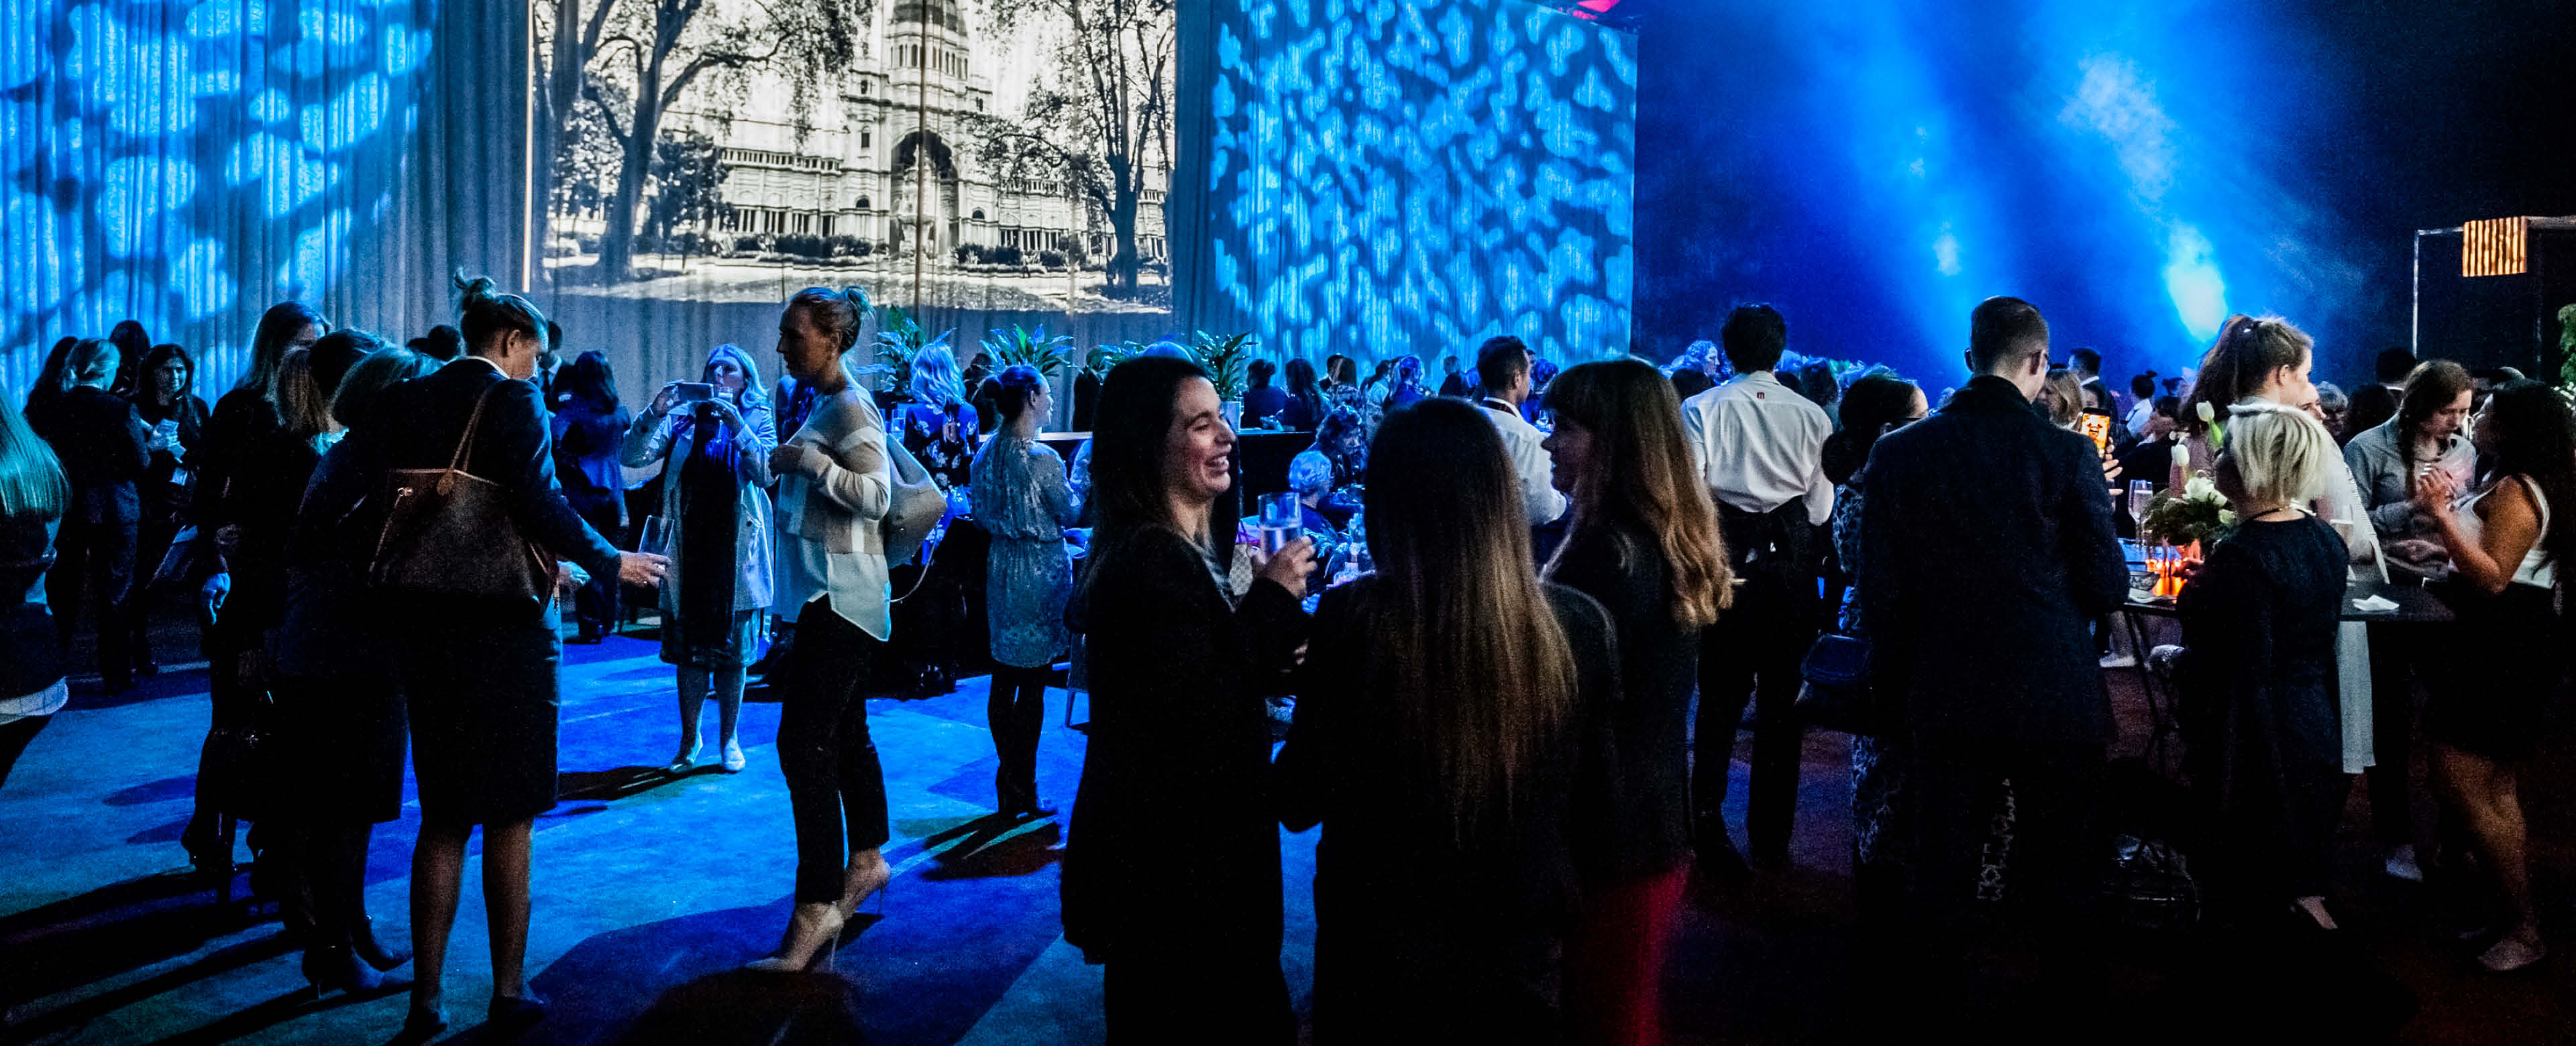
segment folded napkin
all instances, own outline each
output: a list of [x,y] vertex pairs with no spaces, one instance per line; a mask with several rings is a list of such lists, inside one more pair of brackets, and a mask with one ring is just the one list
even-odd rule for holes
[[2399,604],[2380,596],[2374,595],[2362,599],[2354,600],[2353,605],[2356,610],[2365,613],[2377,613],[2390,612],[2399,609]]

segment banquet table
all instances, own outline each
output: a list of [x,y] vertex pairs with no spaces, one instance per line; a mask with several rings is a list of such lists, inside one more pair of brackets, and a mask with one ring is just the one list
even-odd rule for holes
[[[2407,627],[2433,626],[2454,621],[2454,614],[2435,592],[2416,581],[2352,580],[2347,583],[2339,617],[2341,621]],[[2164,766],[2167,742],[2175,730],[2173,689],[2158,680],[2148,664],[2147,618],[2178,618],[2175,598],[2154,596],[2133,589],[2121,610],[2135,657],[2141,691],[2148,705],[2152,731],[2145,753],[2151,765]],[[2397,605],[2393,609],[2361,610],[2355,604],[2375,596]],[[2342,709],[2345,718],[2370,723],[2372,711],[2367,707]],[[2348,747],[2348,753],[2368,750],[2364,747]],[[2143,562],[2133,556],[2132,564]]]

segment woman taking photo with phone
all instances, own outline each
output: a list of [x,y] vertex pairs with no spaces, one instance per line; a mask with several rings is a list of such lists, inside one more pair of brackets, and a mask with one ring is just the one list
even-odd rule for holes
[[737,735],[746,668],[757,656],[761,629],[773,597],[772,523],[769,460],[777,441],[766,393],[752,358],[728,343],[711,351],[699,384],[669,382],[625,432],[620,461],[631,469],[662,463],[660,550],[672,560],[660,592],[662,660],[678,667],[679,745],[667,768],[674,774],[688,773],[701,750],[700,724],[705,700],[712,695],[719,705],[720,765],[729,774],[747,766]]
[[[1070,615],[1086,636],[1094,721],[1062,867],[1064,936],[1092,962],[1106,964],[1104,998],[1111,1042],[1290,1043],[1297,1031],[1279,961],[1283,920],[1279,845],[1268,794],[1271,733],[1263,692],[1305,639],[1301,599],[1314,554],[1303,537],[1257,565],[1257,578],[1239,599],[1227,582],[1236,551],[1232,468],[1237,439],[1203,370],[1188,360],[1145,355],[1117,365],[1103,383],[1092,457],[1093,560]],[[1166,845],[1174,826],[1188,826],[1188,845]]]

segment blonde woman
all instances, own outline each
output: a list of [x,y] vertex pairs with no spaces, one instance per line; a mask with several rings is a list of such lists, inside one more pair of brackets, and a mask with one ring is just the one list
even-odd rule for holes
[[891,506],[893,478],[882,417],[840,363],[859,333],[866,304],[863,292],[815,287],[797,293],[782,312],[778,349],[789,375],[818,396],[805,423],[769,454],[769,471],[780,479],[781,528],[777,603],[796,620],[797,646],[784,688],[777,744],[794,811],[798,855],[793,914],[776,952],[752,966],[785,972],[828,967],[841,929],[860,901],[887,884],[892,874],[879,849],[890,838],[882,770],[868,730],[861,685],[891,635],[890,584],[879,526]]
[[2304,411],[2280,405],[2244,404],[2229,409],[2226,444],[2213,463],[2214,482],[2236,507],[2240,524],[2213,548],[2179,604],[2185,648],[2176,666],[2182,696],[2180,715],[2194,790],[2214,835],[2206,860],[2216,907],[2244,930],[2268,930],[2286,918],[2331,931],[2337,924],[2324,905],[2331,841],[2348,787],[2340,756],[2335,653],[2344,574],[2344,543],[2309,507],[2331,480],[2339,452],[2323,426]]

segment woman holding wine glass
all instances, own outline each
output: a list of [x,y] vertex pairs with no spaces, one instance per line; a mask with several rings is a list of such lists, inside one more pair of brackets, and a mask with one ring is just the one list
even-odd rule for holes
[[[1189,360],[1142,355],[1117,365],[1103,383],[1098,406],[1089,507],[1097,524],[1090,567],[1073,601],[1073,624],[1085,631],[1094,718],[1063,862],[1062,911],[1066,940],[1106,967],[1104,997],[1111,1042],[1293,1043],[1297,1028],[1280,965],[1283,901],[1278,835],[1268,801],[1271,735],[1264,683],[1292,664],[1307,624],[1299,605],[1314,556],[1303,539],[1258,562],[1258,576],[1240,597],[1228,581],[1236,522],[1231,469],[1237,441],[1205,372]],[[1189,846],[1160,845],[1174,826],[1189,826]]]

